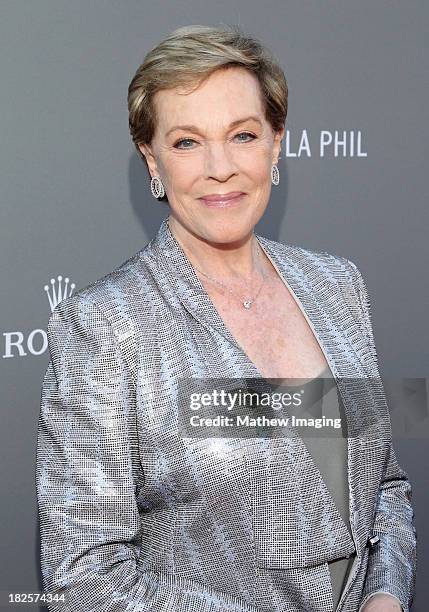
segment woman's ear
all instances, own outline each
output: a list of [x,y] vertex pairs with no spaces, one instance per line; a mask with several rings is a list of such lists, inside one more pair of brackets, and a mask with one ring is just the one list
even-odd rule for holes
[[285,130],[283,127],[282,129],[276,132],[275,133],[274,137],[273,152],[273,159],[272,163],[277,165],[281,149],[281,142],[284,135]]
[[150,146],[144,143],[139,143],[138,147],[141,153],[145,158],[151,177],[155,176],[159,176],[155,159],[154,155]]

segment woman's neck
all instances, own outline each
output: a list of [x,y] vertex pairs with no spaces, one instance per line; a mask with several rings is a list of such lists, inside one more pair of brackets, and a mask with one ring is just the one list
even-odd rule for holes
[[168,220],[170,231],[185,253],[194,268],[225,283],[238,283],[242,285],[260,279],[264,272],[263,254],[254,233],[252,232],[239,241],[231,243],[213,243],[195,236],[170,216]]

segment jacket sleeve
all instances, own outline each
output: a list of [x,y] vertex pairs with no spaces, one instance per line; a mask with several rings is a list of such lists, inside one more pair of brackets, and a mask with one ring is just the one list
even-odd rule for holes
[[203,612],[252,610],[235,598],[212,591],[209,587],[162,572],[139,571],[140,537],[141,518],[137,501],[138,492],[143,483],[137,435],[135,387],[111,326],[98,307],[84,297],[76,294],[59,303],[49,319],[47,331],[51,359],[43,380],[37,442],[36,467],[36,486],[41,538],[41,567],[44,591],[50,603],[47,608],[53,612],[172,612],[197,610]]
[[[417,541],[413,509],[411,505],[412,490],[407,474],[399,465],[390,439],[387,467],[380,485],[373,529],[371,534],[379,536],[380,540],[378,545],[370,549],[360,612],[369,598],[377,593],[390,594],[398,599],[404,611],[408,612],[413,600],[416,576],[416,545]],[[354,263],[350,262],[362,314],[361,323],[368,339],[368,346],[377,375],[379,377],[376,351],[370,311],[370,303],[367,289],[361,274]]]

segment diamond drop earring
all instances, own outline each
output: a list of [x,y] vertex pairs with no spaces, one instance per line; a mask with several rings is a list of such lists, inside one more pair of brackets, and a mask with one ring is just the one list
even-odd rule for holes
[[154,198],[158,199],[164,197],[165,193],[164,185],[163,184],[161,180],[158,176],[154,176],[153,178],[152,176],[150,187],[151,185],[151,191]]
[[277,166],[273,164],[271,170],[271,178],[272,184],[277,185],[279,184],[279,170]]

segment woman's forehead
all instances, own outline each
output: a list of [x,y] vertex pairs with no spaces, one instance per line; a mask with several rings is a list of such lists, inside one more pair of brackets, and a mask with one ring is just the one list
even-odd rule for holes
[[175,124],[195,124],[198,120],[205,121],[225,122],[227,126],[233,121],[243,117],[252,116],[259,116],[261,120],[264,115],[264,109],[260,87],[257,78],[244,69],[229,69],[215,72],[197,87],[191,90],[180,87],[160,91],[155,94],[154,101],[159,121],[168,132]]

